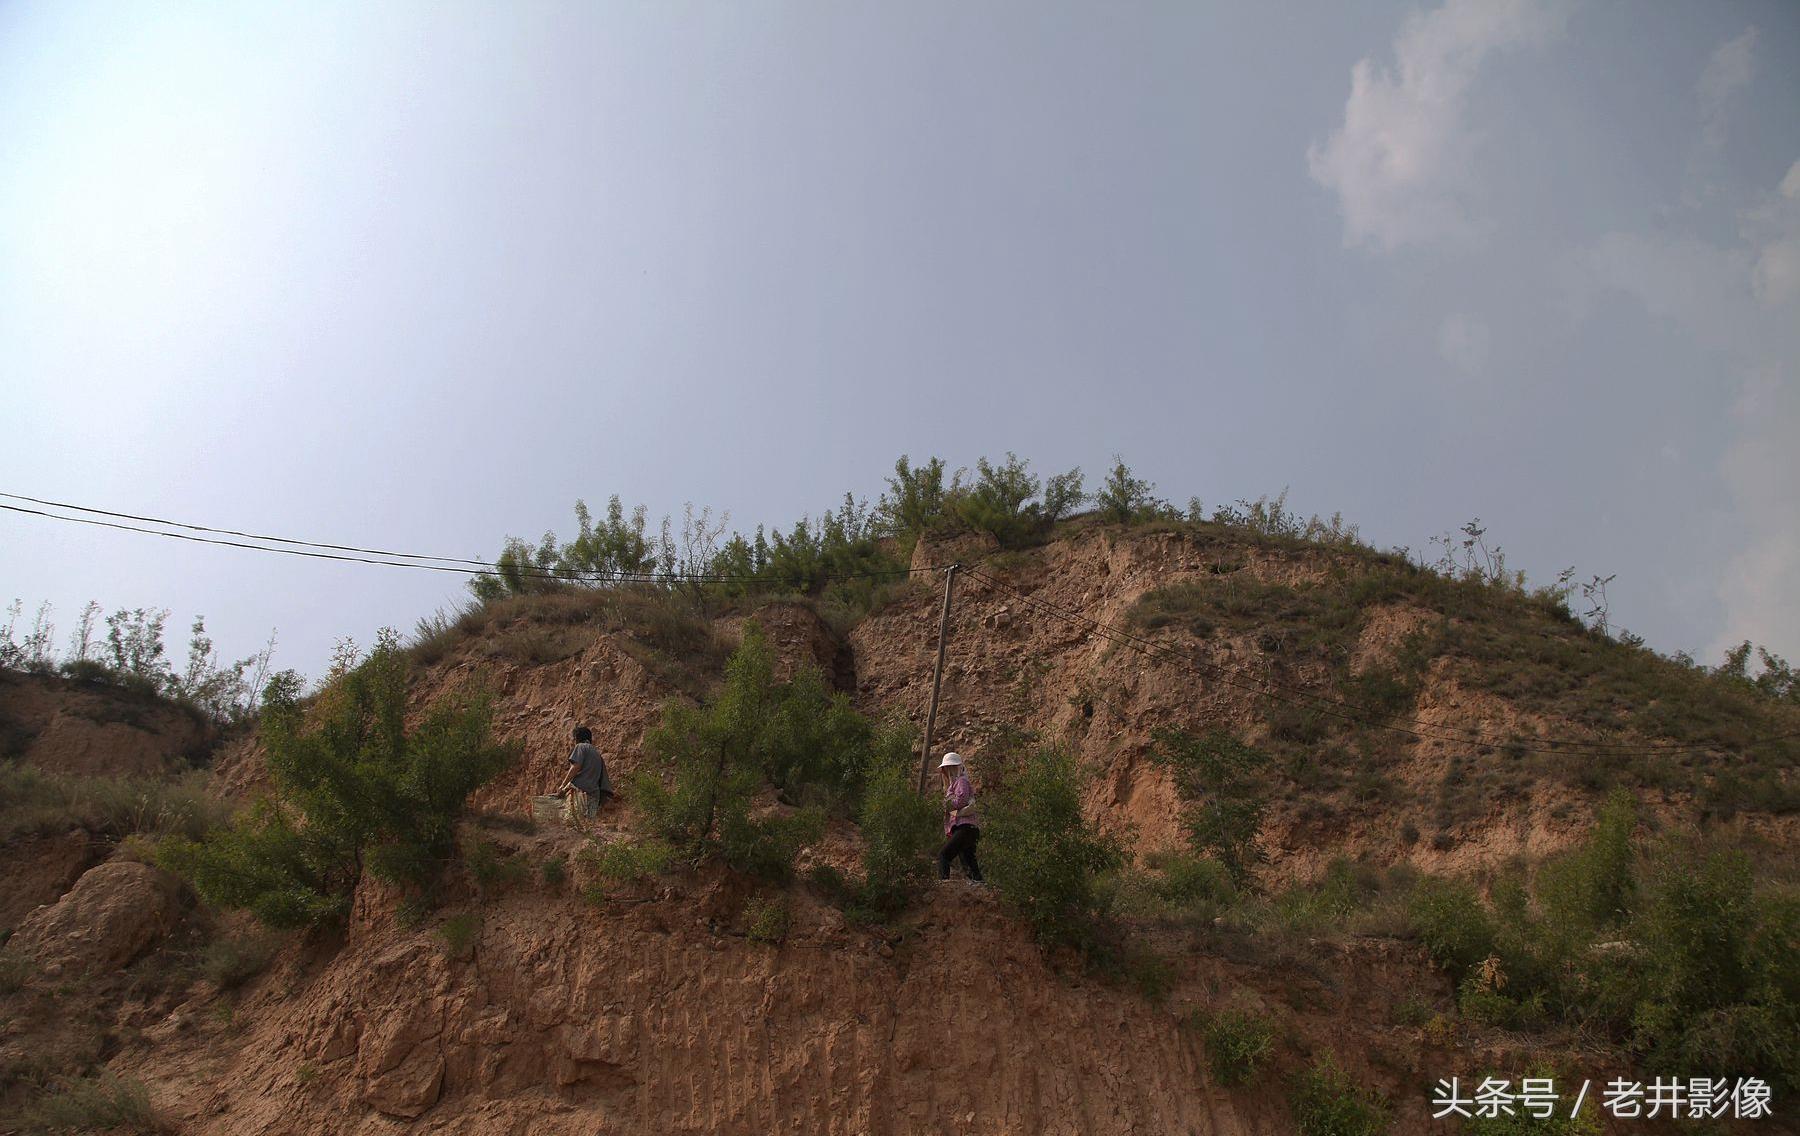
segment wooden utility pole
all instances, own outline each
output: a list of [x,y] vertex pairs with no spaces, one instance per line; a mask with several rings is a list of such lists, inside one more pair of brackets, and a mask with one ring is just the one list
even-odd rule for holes
[[948,624],[951,608],[953,581],[960,564],[952,563],[946,570],[945,588],[938,640],[936,662],[928,714],[922,742],[921,762],[918,781],[918,791],[923,794],[926,786],[932,742],[945,658]]

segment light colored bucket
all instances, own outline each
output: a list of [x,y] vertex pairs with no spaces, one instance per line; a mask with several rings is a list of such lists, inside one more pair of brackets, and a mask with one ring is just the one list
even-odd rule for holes
[[533,819],[540,824],[552,824],[566,819],[568,805],[564,799],[548,795],[537,795],[532,798],[531,809]]

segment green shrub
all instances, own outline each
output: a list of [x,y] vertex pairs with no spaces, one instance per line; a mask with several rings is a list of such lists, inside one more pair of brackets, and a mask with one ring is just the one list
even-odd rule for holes
[[1291,1098],[1291,1103],[1299,1136],[1380,1136],[1388,1128],[1388,1108],[1381,1098],[1357,1085],[1330,1054],[1323,1054],[1297,1078]]
[[1229,869],[1218,860],[1191,856],[1173,856],[1162,865],[1162,879],[1158,889],[1165,901],[1184,909],[1208,908],[1213,909],[1228,907],[1237,899],[1238,893]]
[[229,936],[213,940],[203,951],[200,968],[202,975],[221,990],[235,989],[264,971],[272,960],[279,946],[278,940],[269,935]]
[[939,458],[931,458],[916,469],[911,466],[909,457],[903,454],[895,463],[893,476],[887,479],[888,490],[878,501],[876,515],[884,532],[896,535],[908,534],[915,536],[939,525],[946,519],[945,463]]
[[1184,854],[1152,858],[1152,864],[1160,870],[1153,872],[1125,868],[1101,880],[1103,907],[1121,917],[1180,921],[1190,924],[1207,924],[1233,906],[1239,896],[1225,868],[1216,861]]
[[1410,915],[1415,932],[1434,960],[1457,975],[1465,973],[1492,953],[1496,935],[1494,924],[1478,895],[1466,883],[1434,879],[1422,881],[1412,895]]
[[1146,481],[1136,478],[1120,456],[1114,455],[1114,465],[1094,497],[1094,503],[1100,516],[1113,523],[1128,524],[1147,518],[1154,512],[1157,502],[1154,496],[1154,485]]
[[1636,803],[1629,789],[1615,789],[1601,811],[1587,840],[1576,850],[1544,865],[1539,871],[1535,889],[1547,918],[1575,934],[1588,933],[1619,925],[1631,914],[1636,892],[1636,867],[1632,839],[1636,826]]
[[544,884],[553,888],[561,887],[567,876],[567,864],[564,857],[557,855],[546,859],[541,865],[540,870]]
[[1260,776],[1268,761],[1265,754],[1218,729],[1199,736],[1179,728],[1159,728],[1153,733],[1152,759],[1173,771],[1178,792],[1185,804],[1184,818],[1192,848],[1215,859],[1228,871],[1235,887],[1247,886],[1253,868],[1266,858],[1257,840],[1268,798]]
[[[1029,464],[1009,452],[1003,464],[991,464],[985,457],[978,460],[975,481],[963,485],[960,473],[949,494],[948,512],[966,528],[992,535],[1004,548],[1020,547],[1038,538],[1084,499],[1080,469],[1053,476],[1045,484],[1029,472]],[[1042,500],[1034,500],[1042,487]]]
[[1246,1009],[1227,1009],[1205,1019],[1203,1037],[1211,1065],[1219,1082],[1227,1087],[1245,1084],[1261,1069],[1273,1052],[1275,1032],[1272,1024],[1265,1015]]
[[786,938],[790,923],[789,911],[784,899],[756,897],[747,905],[744,916],[748,937],[753,941],[773,944],[782,942]]
[[807,874],[807,882],[828,903],[841,906],[854,902],[860,890],[853,881],[834,865],[827,863],[819,863],[810,868]]
[[297,680],[272,682],[265,697],[261,733],[277,795],[238,823],[201,841],[169,840],[159,848],[159,862],[190,879],[201,896],[213,906],[248,909],[270,927],[296,927],[341,920],[363,869],[388,882],[418,888],[429,886],[454,847],[454,824],[469,794],[514,760],[514,750],[490,741],[491,707],[485,696],[458,696],[438,701],[411,730],[406,725],[408,661],[392,631],[384,631],[371,655],[359,662],[345,656],[312,707],[301,705]]
[[124,1079],[104,1070],[96,1076],[61,1080],[48,1092],[26,1107],[20,1115],[21,1130],[30,1134],[75,1131],[108,1131],[150,1136],[171,1131],[152,1105],[144,1085],[136,1080]]
[[455,959],[466,959],[472,954],[479,937],[481,922],[479,916],[468,911],[448,917],[436,932],[443,946],[446,955]]
[[1800,898],[1790,891],[1757,896],[1749,860],[1740,850],[1724,850],[1698,854],[1676,845],[1655,861],[1644,909],[1632,928],[1642,949],[1637,968],[1642,980],[1642,996],[1633,1013],[1633,1041],[1652,1070],[1671,1072],[1702,1066],[1728,1067],[1747,1076],[1761,1076],[1788,1092],[1800,1087],[1800,953],[1793,949],[1800,936]]
[[486,897],[523,881],[528,873],[528,864],[516,857],[502,855],[498,847],[491,842],[473,838],[464,841],[461,851],[465,865],[481,894]]
[[1457,978],[1459,1007],[1468,1019],[1521,1029],[1554,1017],[1627,1043],[1651,1070],[1669,1073],[1724,1064],[1789,1091],[1800,1082],[1800,955],[1791,948],[1800,932],[1800,900],[1790,887],[1756,888],[1748,858],[1738,850],[1710,850],[1670,840],[1645,859],[1634,846],[1635,810],[1628,795],[1614,795],[1584,845],[1544,864],[1528,887],[1524,876],[1504,876],[1495,882],[1491,907],[1464,884],[1432,880],[1418,885],[1410,904],[1411,926],[1433,956]]
[[1415,995],[1409,995],[1396,1006],[1394,1014],[1394,1024],[1406,1027],[1422,1027],[1433,1017],[1434,1011],[1430,1005]]
[[1086,950],[1086,960],[1089,971],[1107,980],[1121,984],[1152,1004],[1160,1005],[1166,1001],[1175,984],[1176,974],[1172,961],[1147,941],[1113,929],[1112,933],[1096,932]]
[[864,882],[858,898],[861,904],[874,911],[890,915],[902,908],[912,891],[928,873],[931,849],[941,840],[940,814],[936,803],[916,791],[911,777],[910,746],[895,760],[890,760],[868,776],[859,816],[863,848]]
[[986,806],[991,840],[984,838],[992,879],[1006,901],[1029,923],[1041,944],[1068,945],[1091,951],[1096,942],[1095,923],[1101,907],[1095,878],[1123,862],[1118,841],[1102,835],[1085,819],[1081,806],[1081,775],[1072,757],[1054,750],[1040,750],[1029,756],[1013,782]]
[[634,883],[653,878],[669,870],[677,858],[676,849],[665,841],[653,837],[634,842],[615,842],[583,849],[580,856],[581,861],[591,866],[599,880],[586,891],[586,899],[597,904],[605,901],[607,887]]
[[752,798],[771,781],[796,797],[813,793],[837,801],[856,791],[880,741],[875,731],[838,695],[827,695],[816,674],[780,684],[773,679],[773,655],[759,626],[747,623],[743,643],[727,663],[723,689],[698,708],[674,700],[666,705],[662,723],[649,734],[645,745],[664,775],[642,772],[632,780],[632,794],[651,832],[690,857],[716,853],[733,867],[779,883],[789,877],[798,851],[823,836],[824,812],[812,806],[789,813],[752,813]]

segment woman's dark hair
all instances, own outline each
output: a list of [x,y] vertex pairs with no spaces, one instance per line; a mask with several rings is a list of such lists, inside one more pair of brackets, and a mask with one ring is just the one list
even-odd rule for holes
[[573,734],[574,740],[578,743],[592,743],[592,731],[587,727],[583,726],[579,726],[574,729]]

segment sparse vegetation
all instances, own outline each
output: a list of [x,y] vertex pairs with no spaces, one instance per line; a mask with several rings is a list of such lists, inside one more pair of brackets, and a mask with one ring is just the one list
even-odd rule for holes
[[1268,757],[1221,730],[1198,736],[1182,729],[1160,728],[1154,733],[1153,758],[1173,772],[1179,794],[1186,805],[1186,821],[1191,845],[1195,851],[1211,857],[1224,867],[1236,888],[1243,889],[1249,882],[1252,869],[1265,858],[1257,840],[1266,804],[1266,792],[1259,777]]
[[1204,1018],[1203,1037],[1211,1067],[1220,1083],[1227,1086],[1237,1086],[1249,1082],[1264,1066],[1274,1049],[1274,1028],[1267,1016],[1253,1010],[1229,1008]]
[[1424,945],[1459,981],[1459,1005],[1472,1019],[1520,1027],[1545,1018],[1563,1019],[1609,1034],[1635,1051],[1652,1070],[1675,1071],[1728,1057],[1733,1067],[1789,1088],[1800,1082],[1800,965],[1790,947],[1800,924],[1800,904],[1788,888],[1755,886],[1748,859],[1738,850],[1697,848],[1676,840],[1640,850],[1631,842],[1636,819],[1629,794],[1615,794],[1585,845],[1543,865],[1531,879],[1502,879],[1486,903],[1467,885],[1433,881],[1420,886],[1412,902],[1412,921]]
[[198,770],[174,778],[77,776],[49,773],[31,766],[0,763],[0,842],[27,835],[58,833],[77,827],[118,842],[136,833],[152,837],[175,836],[198,840],[225,820],[225,807],[207,792],[207,776]]
[[279,941],[272,935],[255,934],[242,936],[225,936],[208,943],[201,955],[200,973],[221,990],[233,990],[243,985],[268,967],[278,949]]
[[0,628],[0,666],[44,674],[59,674],[78,681],[105,683],[148,696],[162,698],[219,724],[245,721],[255,709],[255,700],[268,675],[276,641],[273,634],[259,653],[235,662],[221,663],[201,615],[191,625],[187,659],[179,671],[169,661],[164,640],[168,609],[120,609],[104,617],[105,633],[100,635],[101,606],[92,600],[84,607],[64,653],[56,649],[56,630],[48,602],[40,605],[22,639],[16,639],[23,603],[15,599],[6,611],[6,624]]
[[479,916],[471,912],[461,912],[449,917],[438,927],[436,932],[447,956],[454,959],[466,959],[472,955],[480,933],[481,921]]
[[129,1133],[135,1136],[157,1136],[170,1130],[152,1105],[143,1083],[103,1071],[91,1077],[64,1079],[26,1107],[19,1119],[21,1129],[28,1133],[50,1133],[76,1131],[103,1131]]
[[470,837],[462,843],[461,852],[464,864],[477,888],[484,898],[497,893],[524,881],[529,872],[528,863],[516,857],[504,855],[498,847],[491,842]]
[[28,960],[20,955],[0,947],[0,996],[14,993],[23,987],[29,979],[33,969]]
[[1379,1136],[1388,1128],[1388,1108],[1383,1100],[1360,1086],[1345,1072],[1332,1054],[1325,1053],[1296,1079],[1291,1102],[1299,1136]]
[[677,860],[677,850],[665,841],[652,838],[633,842],[621,841],[585,848],[580,855],[581,862],[590,865],[599,879],[599,898],[604,898],[604,886],[633,883],[652,878],[669,870]]
[[1102,909],[1101,875],[1120,866],[1121,851],[1117,841],[1101,835],[1083,815],[1080,798],[1081,776],[1073,758],[1057,750],[1041,749],[1031,755],[1008,787],[985,803],[991,839],[984,839],[984,856],[991,865],[986,871],[1005,899],[1032,928],[1039,941],[1048,946],[1065,945],[1091,952],[1099,943],[1096,925]]
[[263,704],[262,735],[278,797],[261,803],[239,822],[200,841],[173,838],[160,846],[159,861],[191,880],[203,898],[215,906],[248,909],[271,928],[296,927],[337,921],[347,913],[350,896],[364,868],[390,882],[420,890],[433,882],[453,848],[453,827],[469,794],[512,760],[514,752],[489,740],[491,712],[486,698],[469,693],[439,702],[412,730],[406,727],[407,660],[392,632],[384,634],[366,660],[342,655],[330,681],[311,707],[302,705],[295,682],[272,682]]
[[752,899],[745,909],[744,920],[747,935],[752,941],[771,944],[777,944],[785,940],[790,926],[790,914],[785,900],[779,897],[759,897]]
[[567,878],[567,864],[565,858],[559,855],[555,855],[544,860],[540,866],[541,876],[544,884],[551,888],[560,888]]
[[941,840],[937,804],[916,792],[911,779],[912,748],[903,734],[895,745],[897,752],[882,760],[867,778],[858,818],[863,842],[864,879],[857,902],[878,916],[890,916],[900,909],[929,870],[931,849]]

